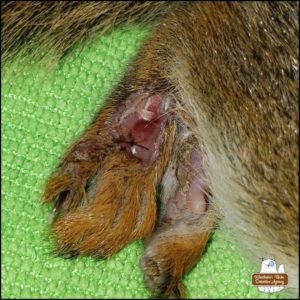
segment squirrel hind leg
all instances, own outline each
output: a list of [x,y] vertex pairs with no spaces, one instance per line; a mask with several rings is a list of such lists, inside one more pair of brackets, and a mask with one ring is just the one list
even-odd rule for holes
[[[95,121],[65,155],[63,161],[48,183],[45,194],[47,202],[53,202],[56,216],[51,226],[51,234],[56,245],[57,253],[65,255],[71,254],[90,255],[97,257],[105,257],[113,255],[131,241],[150,236],[153,232],[156,220],[156,188],[162,178],[171,154],[176,128],[175,122],[168,115],[165,103],[166,97],[160,93],[138,92],[132,94],[121,103],[115,103],[101,112]],[[143,152],[133,153],[127,153],[126,143],[144,145]],[[149,118],[144,119],[148,112]],[[144,115],[139,112],[143,110]]]

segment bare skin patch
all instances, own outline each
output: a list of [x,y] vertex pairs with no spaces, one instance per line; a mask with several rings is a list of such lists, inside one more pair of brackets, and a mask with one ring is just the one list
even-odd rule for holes
[[166,223],[171,222],[176,220],[180,218],[186,214],[199,215],[203,214],[206,210],[206,202],[205,198],[206,182],[203,171],[202,164],[202,158],[201,153],[199,149],[193,149],[182,162],[179,163],[175,176],[177,177],[177,188],[175,194],[165,200],[166,202],[166,209],[164,219]]

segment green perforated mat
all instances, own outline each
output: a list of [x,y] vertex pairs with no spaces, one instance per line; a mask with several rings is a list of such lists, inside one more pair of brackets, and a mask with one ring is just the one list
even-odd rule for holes
[[[144,288],[142,273],[139,268],[139,261],[142,254],[143,246],[141,242],[132,243],[112,258],[104,261],[98,261],[88,258],[79,258],[68,260],[52,256],[50,252],[53,248],[46,234],[47,225],[50,208],[41,206],[41,195],[46,179],[57,165],[61,156],[68,145],[84,130],[98,110],[110,89],[118,80],[127,61],[135,54],[137,48],[150,31],[133,28],[119,30],[84,44],[80,52],[75,50],[72,54],[66,57],[56,70],[44,77],[45,68],[41,68],[33,61],[18,59],[3,67],[2,72],[2,264],[2,298],[148,298],[151,294]],[[218,231],[213,235],[202,261],[183,279],[190,297],[239,298],[277,298],[285,296],[281,293],[271,295],[259,293],[251,284],[251,274],[260,270],[260,261],[254,266],[237,254],[238,245],[233,245],[222,231]]]

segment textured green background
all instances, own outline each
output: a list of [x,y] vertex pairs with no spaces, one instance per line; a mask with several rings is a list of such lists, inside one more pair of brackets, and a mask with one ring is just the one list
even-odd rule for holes
[[[45,68],[40,67],[33,61],[18,59],[3,67],[2,74],[2,232],[2,298],[147,298],[151,294],[144,288],[142,274],[139,268],[139,261],[143,248],[141,242],[136,242],[128,246],[112,258],[105,261],[96,261],[89,258],[80,258],[68,260],[51,256],[49,253],[53,248],[46,235],[48,215],[51,208],[41,206],[40,201],[44,182],[58,163],[61,156],[66,148],[87,126],[105,98],[112,85],[116,84],[126,63],[136,52],[137,48],[148,34],[148,30],[133,28],[119,30],[84,44],[80,52],[76,50],[62,62],[55,71],[44,76]],[[254,266],[237,254],[237,247],[230,242],[224,233],[217,231],[213,236],[206,253],[201,261],[191,273],[186,276],[184,280],[190,297],[235,298],[245,298],[283,297],[283,294],[261,294],[251,284],[251,273],[259,271],[260,261]]]

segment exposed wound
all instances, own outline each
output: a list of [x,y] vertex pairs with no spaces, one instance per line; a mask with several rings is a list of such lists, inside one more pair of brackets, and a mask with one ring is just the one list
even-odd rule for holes
[[164,131],[166,123],[168,110],[170,105],[170,98],[165,96],[161,93],[151,94],[148,92],[138,92],[130,95],[123,103],[115,114],[115,121],[116,125],[113,131],[113,135],[121,148],[132,157],[134,157],[142,162],[146,167],[152,164],[158,156],[160,147],[164,138]]

